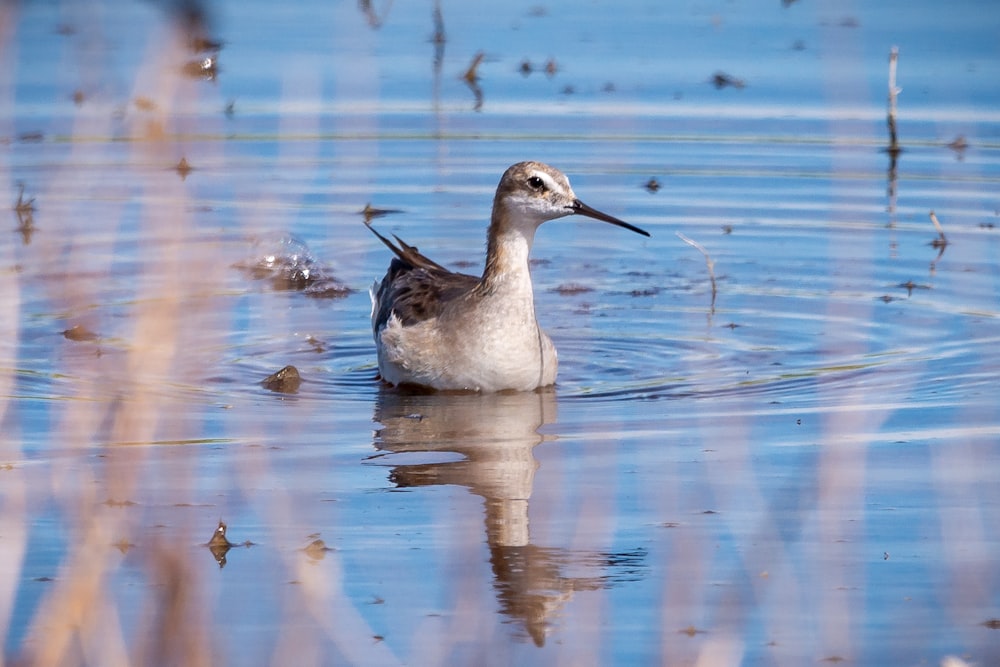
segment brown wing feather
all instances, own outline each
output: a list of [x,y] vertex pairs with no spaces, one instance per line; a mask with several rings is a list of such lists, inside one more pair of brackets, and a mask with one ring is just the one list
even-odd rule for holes
[[438,316],[446,303],[467,293],[479,283],[478,277],[450,271],[420,253],[416,247],[409,245],[394,235],[398,246],[368,225],[370,229],[395,255],[376,293],[378,308],[373,325],[375,331],[381,330],[392,314],[396,315],[404,326],[409,326]]

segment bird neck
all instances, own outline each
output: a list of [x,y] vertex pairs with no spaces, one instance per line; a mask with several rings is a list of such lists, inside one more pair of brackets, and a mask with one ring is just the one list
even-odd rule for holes
[[503,210],[495,210],[488,234],[486,263],[481,283],[487,292],[510,291],[531,294],[532,288],[529,267],[529,257],[536,226],[510,224],[503,214]]

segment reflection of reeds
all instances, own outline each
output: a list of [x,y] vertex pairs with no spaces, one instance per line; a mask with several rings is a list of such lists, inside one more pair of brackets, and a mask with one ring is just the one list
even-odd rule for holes
[[[230,329],[229,315],[214,298],[230,268],[210,237],[200,238],[189,189],[200,174],[183,155],[190,150],[185,138],[195,133],[190,112],[199,96],[212,93],[211,77],[190,75],[191,48],[221,48],[221,41],[205,38],[205,13],[199,3],[181,3],[163,39],[151,42],[145,58],[139,58],[133,106],[122,117],[134,170],[121,186],[138,205],[126,212],[107,204],[95,220],[73,210],[46,218],[44,238],[32,248],[36,261],[48,267],[46,296],[68,320],[51,366],[62,381],[60,395],[54,396],[49,447],[72,452],[71,456],[47,455],[44,471],[24,463],[16,436],[18,423],[0,437],[0,570],[0,642],[18,665],[226,665],[204,577],[219,544],[205,545],[204,562],[189,558],[211,525],[151,525],[154,508],[187,505],[183,482],[194,477],[197,456],[179,451],[168,471],[155,468],[170,444],[206,437],[192,390],[204,382],[205,369],[218,366],[216,339]],[[357,645],[357,636],[372,637],[338,586],[309,562],[332,557],[314,540],[310,551],[289,554],[286,569],[301,586],[290,587],[285,617],[276,609],[278,650],[290,660],[318,652],[319,638],[341,646],[340,652],[355,664],[389,663],[384,649]],[[17,336],[25,320],[18,272],[0,278],[0,418],[17,392]],[[41,507],[54,505],[58,520],[65,542],[50,581],[28,583],[15,573],[27,570],[29,540]],[[67,146],[78,164],[113,146],[112,118],[83,114]],[[47,191],[36,195],[39,202],[74,200],[79,182],[94,190],[79,198],[99,197],[102,185],[66,168],[52,168]],[[110,230],[136,226],[141,241],[128,259],[137,270],[125,277],[111,255],[77,250],[103,247]],[[14,646],[10,634],[16,600],[32,584],[45,591],[29,619],[16,619],[28,628]],[[298,529],[292,508],[276,501],[269,525],[291,541],[312,532]],[[34,200],[21,194],[10,206],[23,221],[35,213]],[[14,4],[0,4],[0,39],[9,40],[6,30]],[[120,312],[105,318],[110,292],[133,290],[112,305]],[[280,390],[290,390],[297,383],[290,370],[281,377]],[[122,579],[131,579],[138,596],[123,594]],[[290,664],[278,655],[273,664]],[[3,254],[4,267],[15,265]],[[161,482],[173,491],[159,491]]]
[[[101,463],[90,470],[54,460],[53,479],[65,481],[54,486],[52,493],[66,515],[68,550],[57,575],[32,621],[22,658],[36,665],[145,663],[211,665],[209,634],[197,604],[198,578],[172,544],[166,541],[143,544],[142,566],[152,595],[144,609],[121,609],[111,595],[110,582],[122,557],[111,545],[118,543],[126,553],[141,524],[136,522],[133,498],[141,496],[144,449],[123,443],[152,443],[184,414],[157,388],[179,369],[191,368],[183,356],[195,348],[185,347],[184,323],[197,316],[197,307],[192,301],[191,267],[181,248],[189,228],[184,189],[165,173],[151,178],[144,201],[158,201],[157,207],[145,210],[145,228],[167,233],[160,252],[146,258],[145,275],[137,277],[137,303],[128,334],[130,345],[112,365],[97,354],[72,358],[67,373],[75,385],[71,401],[64,402],[56,431],[66,447],[82,453],[96,444],[102,448]],[[98,303],[105,283],[75,276],[85,258],[70,254],[67,262],[51,258],[51,265],[65,267],[58,284],[65,290],[54,296],[68,313],[86,313],[90,303]],[[183,52],[178,34],[171,42],[156,45],[158,66],[145,72],[144,89],[156,89],[164,119],[179,91],[176,66]],[[135,143],[136,162],[157,161],[171,146],[167,138]],[[58,254],[61,240],[49,235],[43,253]],[[124,627],[139,612],[136,636],[128,636]],[[91,327],[104,333],[114,324],[106,319]],[[212,266],[197,266],[203,278],[212,279]],[[49,192],[61,187],[56,181]]]
[[[205,301],[194,296],[218,271],[208,254],[187,254],[183,247],[191,231],[185,186],[166,169],[147,177],[139,201],[157,203],[140,214],[147,235],[157,238],[155,251],[143,254],[142,274],[135,276],[135,296],[125,332],[119,332],[129,345],[105,355],[99,346],[116,322],[85,314],[104,297],[109,267],[73,251],[73,234],[101,233],[116,222],[106,217],[72,228],[73,214],[47,219],[47,226],[65,225],[67,235],[49,234],[39,243],[38,257],[61,274],[49,296],[71,319],[88,317],[87,326],[76,324],[66,331],[97,331],[86,337],[66,335],[66,345],[92,346],[94,354],[68,355],[59,371],[67,377],[68,400],[59,402],[51,447],[64,447],[79,454],[69,459],[51,459],[52,496],[65,521],[66,554],[33,618],[19,653],[26,665],[97,664],[152,664],[217,665],[201,601],[199,577],[185,557],[187,538],[184,530],[170,539],[153,539],[143,528],[142,507],[146,444],[186,430],[185,407],[159,389],[173,377],[188,375],[201,364],[194,324],[203,313]],[[155,120],[136,128],[135,163],[155,165],[174,150],[171,108],[184,102],[196,84],[185,85],[180,76],[185,54],[183,29],[174,29],[163,43],[151,44],[150,59],[137,86],[156,93]],[[4,451],[15,468],[3,479],[5,541],[13,524],[22,523],[21,535],[31,529],[31,518],[23,511],[34,473],[17,462],[17,452]],[[112,583],[123,557],[133,550],[133,542],[142,542],[139,558],[149,594],[138,609],[120,607]],[[2,299],[14,309],[4,321],[16,324],[21,316],[17,299]],[[63,194],[58,168],[47,192],[51,198]],[[100,456],[92,467],[82,463],[89,447],[100,447]],[[70,144],[85,151],[87,142]],[[13,395],[7,386],[1,394]]]

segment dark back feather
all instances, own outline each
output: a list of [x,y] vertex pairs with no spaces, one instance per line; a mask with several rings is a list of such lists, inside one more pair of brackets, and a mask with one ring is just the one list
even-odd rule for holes
[[395,255],[376,293],[378,307],[373,324],[374,331],[381,330],[394,312],[405,327],[439,316],[447,302],[461,297],[473,289],[481,281],[477,277],[448,270],[420,253],[416,247],[409,245],[394,235],[398,246],[368,225],[370,229]]

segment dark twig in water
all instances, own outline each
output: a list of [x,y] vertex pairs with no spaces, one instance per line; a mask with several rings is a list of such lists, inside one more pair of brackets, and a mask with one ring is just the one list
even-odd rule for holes
[[471,84],[477,82],[479,79],[478,72],[478,68],[484,58],[484,52],[480,51],[475,54],[475,55],[468,68],[463,75],[464,80]]
[[23,242],[26,245],[30,244],[32,234],[35,230],[33,215],[35,211],[34,198],[24,199],[24,184],[19,182],[19,195],[16,203],[12,208],[18,219],[18,227],[15,229],[22,234]]
[[934,211],[929,211],[929,216],[937,231],[939,236],[932,241],[930,245],[940,250],[937,255],[932,261],[930,265],[930,271],[933,275],[936,271],[936,263],[943,255],[946,248],[949,243],[945,236],[943,229]]
[[372,5],[371,0],[359,0],[358,5],[359,9],[365,17],[370,27],[374,29],[378,29],[382,26],[392,7],[392,2],[390,0],[385,3],[384,10],[381,17]]
[[31,198],[26,200],[24,198],[24,184],[19,182],[19,195],[16,203],[14,207],[14,211],[19,214],[32,214],[35,210],[34,203],[35,199]]
[[931,243],[932,247],[939,247],[943,248],[949,244],[944,233],[943,228],[933,210],[930,210],[929,216],[940,236]]
[[478,68],[484,58],[484,52],[480,51],[474,57],[470,65],[462,77],[474,95],[475,99],[474,111],[481,111],[483,104],[483,94],[479,82]]
[[898,166],[898,159],[902,149],[898,143],[897,126],[896,122],[897,100],[898,93],[902,91],[896,85],[896,71],[898,56],[898,47],[893,47],[890,52],[889,65],[888,98],[887,124],[890,138],[890,142],[886,150],[890,158],[887,177],[887,190],[888,204],[887,209],[890,216],[889,227],[894,226],[896,205]]
[[434,58],[433,63],[435,78],[435,86],[437,86],[439,76],[443,62],[444,54],[444,49],[447,39],[444,24],[443,17],[440,6],[440,0],[436,0],[432,15],[434,30],[431,40],[434,46]]
[[434,32],[432,38],[432,42],[437,45],[443,45],[447,40],[444,26],[443,17],[440,6],[440,0],[437,0],[432,14],[434,27]]
[[716,281],[714,273],[714,262],[703,246],[679,232],[675,232],[681,240],[695,248],[704,255],[711,283],[712,291],[711,308],[714,313],[714,307],[717,294],[717,290]]
[[434,30],[431,39],[434,50],[432,72],[432,103],[433,113],[437,118],[440,114],[441,79],[447,39],[441,7],[441,0],[435,0],[432,15]]
[[890,53],[889,63],[888,98],[888,108],[887,121],[890,138],[890,143],[887,150],[893,156],[898,155],[902,150],[898,142],[896,117],[897,113],[897,98],[901,90],[896,84],[896,73],[899,49],[893,46]]

